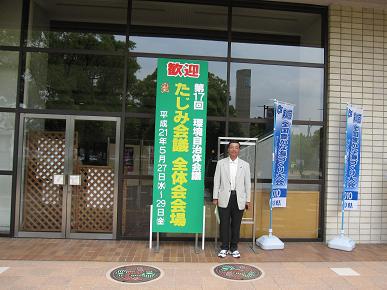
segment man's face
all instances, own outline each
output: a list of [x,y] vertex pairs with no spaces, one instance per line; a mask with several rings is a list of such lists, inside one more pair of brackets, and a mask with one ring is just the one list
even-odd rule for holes
[[240,150],[240,145],[237,143],[230,143],[228,149],[228,153],[231,159],[234,160],[236,159],[239,154]]

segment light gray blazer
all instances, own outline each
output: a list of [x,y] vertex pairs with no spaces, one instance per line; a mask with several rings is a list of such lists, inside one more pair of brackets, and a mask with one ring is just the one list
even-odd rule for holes
[[[218,199],[218,206],[222,208],[227,208],[231,192],[231,186],[229,164],[229,157],[218,160],[214,177],[214,182],[213,199]],[[236,188],[238,207],[241,210],[245,209],[246,202],[250,202],[251,188],[250,165],[238,157],[238,164],[236,176]]]

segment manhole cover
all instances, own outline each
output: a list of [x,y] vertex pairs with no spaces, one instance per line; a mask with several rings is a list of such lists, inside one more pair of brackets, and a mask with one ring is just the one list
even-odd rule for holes
[[152,281],[157,279],[161,277],[161,270],[157,268],[151,266],[141,265],[128,265],[126,266],[122,266],[114,269],[110,271],[109,277],[115,281],[125,283],[143,283]]
[[244,264],[222,264],[217,266],[213,268],[213,270],[216,275],[222,278],[230,280],[245,281],[257,279],[262,277],[263,273],[261,270],[253,266]]

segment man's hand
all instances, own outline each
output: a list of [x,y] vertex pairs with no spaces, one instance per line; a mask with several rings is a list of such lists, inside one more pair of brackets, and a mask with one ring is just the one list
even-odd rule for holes
[[248,210],[250,206],[250,202],[246,202],[245,207],[246,210]]
[[213,199],[213,204],[216,205],[218,204],[218,199]]

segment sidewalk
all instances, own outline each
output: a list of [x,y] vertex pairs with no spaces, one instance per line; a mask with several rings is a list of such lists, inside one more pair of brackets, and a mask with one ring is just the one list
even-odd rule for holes
[[[322,243],[285,243],[285,250],[265,251],[257,248],[257,253],[253,253],[250,248],[251,244],[241,243],[240,250],[242,255],[242,259],[227,258],[221,259],[216,256],[213,243],[207,243],[205,251],[195,255],[192,242],[162,242],[159,254],[147,248],[147,241],[107,241],[85,240],[29,239],[18,239],[0,238],[0,289],[117,289],[121,288],[144,289],[274,289],[387,289],[387,245],[358,245],[353,252],[345,252],[329,249]],[[157,267],[163,272],[161,278],[141,285],[123,284],[108,279],[106,275],[112,268],[132,264],[139,264]],[[263,277],[257,280],[239,282],[226,280],[215,276],[212,271],[213,267],[222,263],[242,263],[255,266],[264,272]],[[357,276],[341,276],[330,268],[351,268],[342,270]]]

